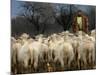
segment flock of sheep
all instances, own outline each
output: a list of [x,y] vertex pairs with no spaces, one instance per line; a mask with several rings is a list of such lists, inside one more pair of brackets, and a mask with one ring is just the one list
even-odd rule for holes
[[83,32],[84,31],[79,31],[76,33],[72,33],[68,31],[66,31],[59,33],[53,33],[53,34],[49,36],[45,36],[41,34],[34,37],[35,38],[30,37],[27,33],[23,33],[20,37],[16,38],[15,37],[11,37],[11,58],[12,72],[15,73],[21,73],[38,72],[48,72],[57,71],[59,67],[59,71],[69,70],[74,69],[78,70],[83,69],[88,69],[88,65],[91,69],[94,69],[96,65],[96,44],[96,40],[95,35],[96,37],[96,31],[94,30],[93,29],[89,35]]

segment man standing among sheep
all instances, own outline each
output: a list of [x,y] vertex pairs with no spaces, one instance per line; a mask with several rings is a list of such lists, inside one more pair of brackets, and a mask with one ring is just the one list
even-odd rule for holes
[[88,17],[83,14],[81,10],[79,10],[76,14],[73,19],[72,28],[73,32],[81,31],[85,31],[84,32],[88,33]]

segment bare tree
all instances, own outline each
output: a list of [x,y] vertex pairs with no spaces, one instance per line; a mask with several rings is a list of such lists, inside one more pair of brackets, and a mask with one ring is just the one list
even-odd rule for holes
[[[72,5],[64,5],[66,4],[59,5],[58,3],[59,11],[55,13],[59,13],[60,14],[56,16],[54,15],[57,22],[63,27],[64,31],[67,30],[69,30],[71,26],[71,23],[72,19],[71,21],[72,15]],[[57,5],[56,4],[56,6],[57,6]]]
[[35,27],[38,33],[44,33],[45,29],[45,28],[47,24],[50,20],[52,17],[53,12],[52,7],[49,3],[45,3],[33,2],[35,3],[29,2],[24,2],[22,5],[24,12],[20,14],[23,16],[30,22],[34,25],[35,25]]

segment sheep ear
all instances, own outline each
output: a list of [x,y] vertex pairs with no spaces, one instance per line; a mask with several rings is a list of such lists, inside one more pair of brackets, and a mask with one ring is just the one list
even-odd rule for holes
[[49,43],[50,39],[50,38],[47,39]]

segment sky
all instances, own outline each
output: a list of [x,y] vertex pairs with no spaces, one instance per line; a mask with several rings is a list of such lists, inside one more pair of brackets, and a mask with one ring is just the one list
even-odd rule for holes
[[17,16],[19,11],[21,11],[20,5],[20,1],[15,0],[11,0],[11,15],[12,17],[16,17]]
[[[11,0],[11,17],[15,17],[19,15],[17,14],[20,12],[22,12],[22,10],[21,5],[22,1],[16,0]],[[77,5],[78,8],[84,10],[82,11],[86,12],[90,9],[86,7],[89,7],[87,6],[81,5]],[[67,5],[62,5],[65,6]],[[91,6],[90,5],[90,7],[91,7]],[[59,7],[58,8],[59,10]]]

